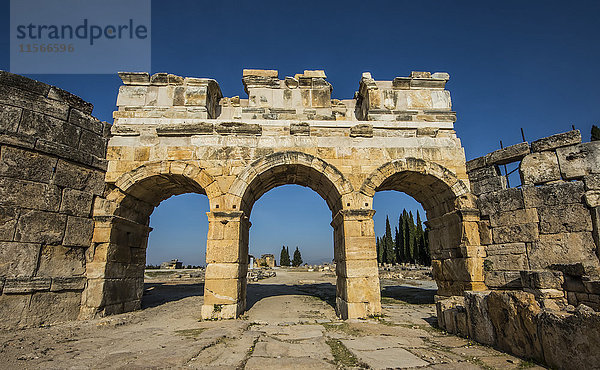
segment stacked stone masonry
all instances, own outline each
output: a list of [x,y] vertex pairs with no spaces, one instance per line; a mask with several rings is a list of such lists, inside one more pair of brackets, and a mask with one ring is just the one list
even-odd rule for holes
[[[332,87],[323,71],[309,71],[280,79],[276,70],[243,70],[242,81],[249,98],[223,97],[217,83],[212,79],[184,78],[168,74],[120,73],[124,84],[120,89],[107,153],[108,167],[106,179],[109,190],[95,208],[96,223],[93,242],[97,250],[88,268],[88,294],[102,298],[82,309],[89,316],[126,311],[139,307],[149,216],[156,205],[172,195],[190,192],[206,194],[210,203],[205,292],[202,313],[203,318],[233,318],[244,311],[248,254],[249,218],[254,202],[272,188],[286,184],[297,184],[309,187],[323,197],[331,211],[337,274],[337,310],[341,317],[364,317],[379,313],[381,309],[373,223],[372,197],[378,190],[397,190],[406,192],[422,203],[427,212],[433,242],[432,255],[436,264],[443,267],[436,276],[441,296],[484,288],[476,202],[470,193],[463,150],[454,130],[455,113],[451,109],[450,93],[444,88],[449,76],[444,73],[413,72],[410,77],[400,77],[390,81],[376,81],[366,72],[360,80],[355,98],[346,100],[331,99]],[[113,290],[135,290],[135,294],[113,295]],[[125,245],[123,232],[132,241]]]
[[16,75],[0,71],[0,328],[30,325],[36,325],[75,319],[79,316],[83,290],[86,286],[86,258],[88,254],[93,230],[92,207],[95,199],[103,194],[105,185],[104,176],[106,169],[105,153],[110,125],[91,117],[93,106],[77,97],[60,89]]
[[[576,368],[587,368],[594,362],[588,354],[600,352],[597,335],[600,318],[599,220],[600,204],[600,142],[581,142],[581,135],[578,129],[534,141],[531,145],[525,142],[505,148],[467,162],[467,167],[472,193],[478,197],[480,239],[485,248],[483,256],[485,283],[490,291],[442,300],[438,304],[438,318],[442,327],[525,357],[531,357],[560,368],[573,368],[573,361],[584,361]],[[509,188],[499,166],[519,161],[520,187]],[[494,318],[504,313],[511,313],[509,322]],[[578,326],[575,337],[572,325]]]

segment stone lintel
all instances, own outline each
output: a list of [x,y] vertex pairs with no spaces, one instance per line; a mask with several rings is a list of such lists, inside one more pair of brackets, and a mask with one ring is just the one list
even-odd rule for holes
[[121,79],[125,85],[150,85],[150,77],[149,73],[145,72],[118,72],[118,75]]
[[501,165],[510,163],[518,161],[524,158],[530,151],[529,145],[526,141],[521,143],[517,144],[500,149],[486,155],[486,164],[490,165],[491,164]]
[[581,134],[579,130],[574,130],[566,132],[557,134],[534,141],[531,144],[531,148],[532,152],[537,152],[551,150],[556,149],[560,147],[579,144],[582,140]]

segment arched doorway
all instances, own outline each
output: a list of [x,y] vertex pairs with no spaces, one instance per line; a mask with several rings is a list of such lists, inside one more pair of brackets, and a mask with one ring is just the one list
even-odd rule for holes
[[94,229],[92,244],[87,253],[86,273],[87,285],[82,298],[81,318],[86,318],[140,309],[144,286],[144,271],[146,263],[146,251],[150,230],[149,223],[150,215],[159,203],[172,196],[187,193],[196,193],[208,196],[210,204],[220,193],[217,183],[198,164],[179,161],[160,161],[146,164],[122,175],[106,190],[104,198],[97,198],[94,210]]
[[364,182],[360,190],[362,194],[371,197],[378,191],[393,190],[404,192],[412,197],[422,205],[427,215],[427,225],[429,229],[429,241],[433,272],[438,288],[438,295],[460,295],[465,290],[481,290],[486,288],[483,282],[483,264],[484,250],[479,241],[479,213],[476,207],[474,196],[468,191],[468,186],[460,180],[450,171],[435,163],[413,158],[407,158],[386,163],[373,172]]
[[203,318],[232,318],[244,311],[246,298],[246,278],[248,258],[248,233],[250,225],[248,219],[254,204],[263,194],[276,187],[287,184],[295,184],[311,188],[325,200],[331,212],[334,231],[334,255],[337,277],[336,311],[342,317],[362,317],[380,312],[379,287],[371,210],[344,210],[342,204],[352,198],[353,188],[349,181],[333,166],[314,156],[299,152],[279,152],[259,159],[246,168],[233,183],[228,194],[232,208],[241,211],[221,212],[211,212],[209,219],[209,235],[207,245],[207,267],[205,285],[205,298],[202,314]]

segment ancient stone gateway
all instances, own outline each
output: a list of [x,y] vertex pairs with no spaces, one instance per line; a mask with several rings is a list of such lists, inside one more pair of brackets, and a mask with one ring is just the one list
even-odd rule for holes
[[184,78],[168,74],[120,73],[124,85],[120,87],[107,153],[106,190],[103,197],[96,197],[93,214],[95,226],[86,264],[87,285],[83,293],[81,317],[118,313],[140,308],[150,214],[160,202],[174,195],[185,193],[206,194],[210,205],[207,250],[203,318],[234,318],[244,311],[248,257],[249,218],[253,205],[263,194],[280,185],[297,184],[311,188],[323,198],[331,210],[337,278],[337,313],[344,318],[356,318],[381,313],[381,307],[373,221],[372,198],[378,190],[397,190],[409,194],[422,204],[427,213],[432,257],[439,295],[460,295],[464,290],[484,290],[478,222],[479,216],[466,173],[464,152],[453,128],[455,117],[445,85],[450,76],[444,73],[413,72],[410,77],[398,77],[391,81],[375,81],[368,72],[362,75],[355,98],[347,100],[331,99],[332,88],[323,71],[310,71],[280,80],[276,70],[243,70],[243,83],[249,99],[224,98],[216,81],[202,78]]

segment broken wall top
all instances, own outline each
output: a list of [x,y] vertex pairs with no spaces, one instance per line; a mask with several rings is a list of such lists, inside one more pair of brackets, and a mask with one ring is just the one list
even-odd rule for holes
[[277,70],[244,69],[242,80],[248,98],[224,97],[217,83],[214,79],[182,77],[165,73],[158,73],[151,76],[147,73],[131,72],[118,73],[124,84],[120,87],[117,101],[118,111],[114,113],[114,118],[161,118],[245,120],[304,120],[327,121],[381,121],[403,123],[427,123],[427,126],[451,128],[456,119],[456,114],[451,109],[450,93],[444,88],[450,76],[446,73],[412,72],[410,77],[397,77],[391,81],[377,81],[368,73],[364,73],[359,82],[359,88],[353,99],[331,99],[332,86],[327,80],[325,72],[321,70],[306,70],[302,73],[280,79]]

